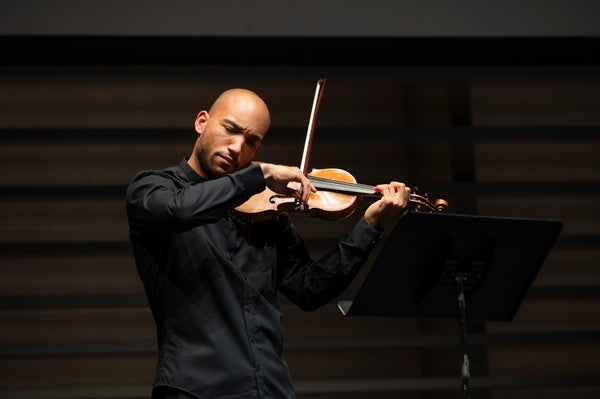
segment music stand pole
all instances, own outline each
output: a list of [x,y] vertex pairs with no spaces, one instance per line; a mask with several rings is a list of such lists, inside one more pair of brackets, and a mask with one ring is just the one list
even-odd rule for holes
[[461,373],[462,381],[463,399],[471,399],[470,390],[470,365],[467,350],[467,343],[466,336],[467,338],[466,317],[466,307],[463,280],[467,280],[467,276],[459,273],[455,277],[457,293],[459,334],[459,340],[461,356]]

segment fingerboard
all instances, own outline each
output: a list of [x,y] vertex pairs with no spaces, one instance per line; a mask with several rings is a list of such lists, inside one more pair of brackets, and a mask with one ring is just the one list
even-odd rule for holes
[[311,176],[309,174],[308,178],[317,190],[323,190],[336,192],[345,194],[375,196],[381,196],[381,194],[375,191],[373,186],[349,182],[340,181],[327,179]]

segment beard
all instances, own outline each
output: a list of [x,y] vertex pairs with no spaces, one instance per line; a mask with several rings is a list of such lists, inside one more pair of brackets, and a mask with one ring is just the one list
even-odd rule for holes
[[200,166],[202,170],[206,175],[208,179],[214,179],[222,177],[226,175],[227,173],[221,169],[216,166],[211,160],[211,155],[210,151],[207,146],[202,145],[199,149],[197,155]]
[[[214,151],[213,153],[213,146],[210,140],[206,139],[207,136],[201,135],[197,144],[196,156],[199,164],[202,170],[208,179],[214,179],[222,177],[239,169],[238,156],[233,154]],[[233,165],[223,165],[223,161],[222,157],[229,159]]]

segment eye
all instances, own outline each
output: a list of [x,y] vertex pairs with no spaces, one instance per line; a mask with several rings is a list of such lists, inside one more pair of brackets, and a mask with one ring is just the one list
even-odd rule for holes
[[247,145],[254,149],[260,147],[260,141],[257,139],[253,139],[251,138],[246,140]]

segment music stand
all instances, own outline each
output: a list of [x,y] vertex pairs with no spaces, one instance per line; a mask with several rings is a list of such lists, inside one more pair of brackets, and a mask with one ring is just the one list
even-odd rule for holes
[[466,320],[495,321],[508,321],[512,320],[550,250],[562,227],[562,223],[555,220],[492,217],[467,215],[409,212],[399,220],[354,299],[350,301],[338,301],[338,307],[345,316],[373,316],[427,318],[458,318],[461,353],[461,371],[464,398],[470,398],[469,382],[470,374],[466,345]]

